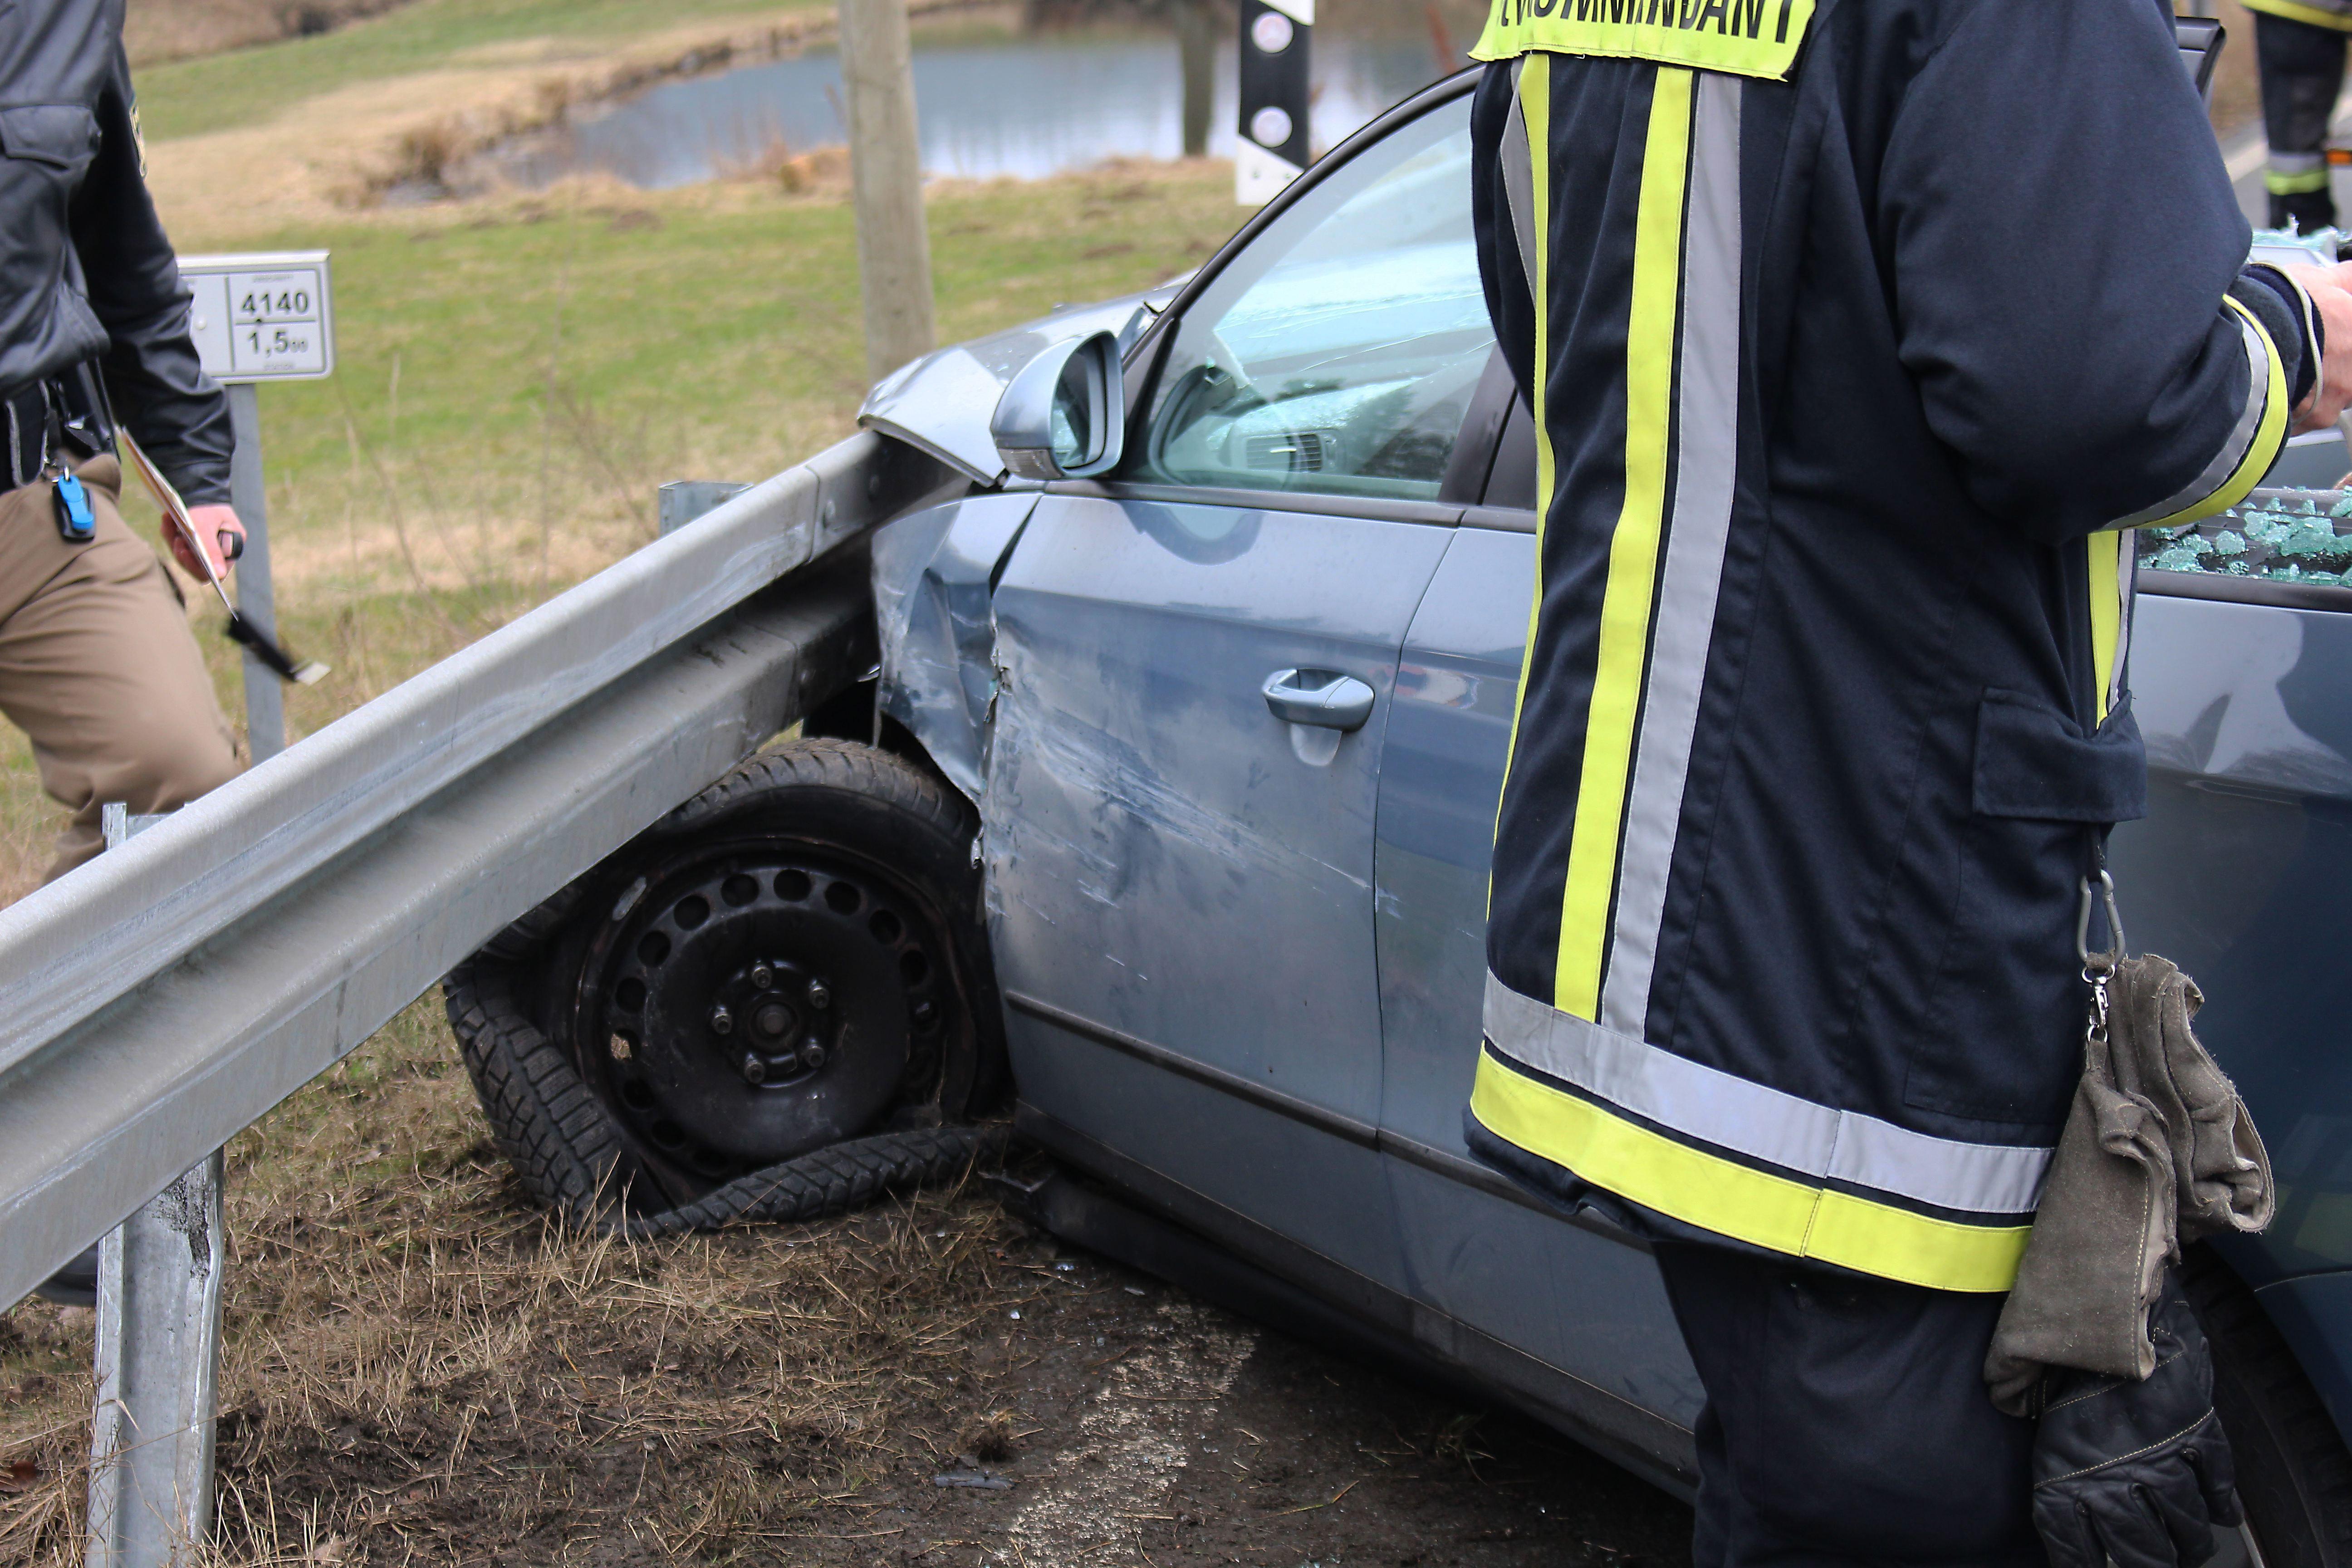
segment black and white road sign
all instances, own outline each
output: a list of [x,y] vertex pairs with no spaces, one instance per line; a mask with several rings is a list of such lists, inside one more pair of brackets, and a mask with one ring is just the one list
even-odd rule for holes
[[[274,635],[275,622],[257,384],[264,382],[322,378],[334,369],[333,315],[329,253],[323,249],[179,257],[178,270],[191,292],[190,334],[204,370],[226,387],[236,443],[230,475],[231,500],[247,532],[235,576],[239,612],[265,635]],[[247,742],[257,763],[285,749],[285,724],[279,679],[248,650],[245,658]]]
[[331,374],[333,365],[332,319],[328,252],[318,251],[181,257],[178,269],[192,292],[191,335],[205,372],[223,384],[320,378]]
[[1235,154],[1236,200],[1245,205],[1263,205],[1297,176],[1311,157],[1309,119],[1309,66],[1314,0],[1241,0],[1239,58],[1239,140]]

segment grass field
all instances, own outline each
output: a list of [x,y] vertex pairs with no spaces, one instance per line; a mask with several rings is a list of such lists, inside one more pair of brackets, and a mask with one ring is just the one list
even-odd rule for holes
[[[216,1537],[206,1563],[804,1562],[867,1517],[896,1470],[930,1472],[991,1431],[992,1387],[1004,1377],[975,1321],[1034,1312],[1043,1268],[1006,1258],[1021,1232],[977,1194],[924,1195],[849,1224],[771,1227],[642,1247],[563,1231],[512,1193],[428,998],[230,1147]],[[89,1394],[89,1312],[32,1301],[0,1318],[0,1565],[78,1563]]]
[[[279,614],[289,641],[338,667],[329,682],[291,693],[291,729],[304,734],[653,536],[655,487],[669,478],[759,479],[848,433],[866,383],[851,215],[845,201],[748,182],[676,192],[520,199],[246,239],[245,246],[323,245],[334,252],[339,370],[330,381],[267,387],[262,403]],[[941,338],[950,342],[1043,314],[1055,305],[1137,289],[1196,264],[1237,222],[1223,165],[1123,167],[1026,185],[1006,184],[940,192],[930,209]],[[0,895],[21,896],[45,862],[58,815],[39,795],[22,741],[9,731],[0,786]],[[227,710],[236,714],[236,667],[213,610],[196,615]]]
[[148,68],[138,74],[142,124],[149,138],[160,141],[263,122],[289,105],[357,83],[498,58],[502,49],[525,42],[554,40],[589,48],[697,23],[768,22],[825,5],[807,3],[758,5],[746,0],[415,0],[413,4],[334,31]]

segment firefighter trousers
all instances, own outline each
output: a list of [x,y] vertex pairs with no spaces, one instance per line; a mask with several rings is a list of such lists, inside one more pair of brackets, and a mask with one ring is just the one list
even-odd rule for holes
[[1707,1398],[1696,1427],[1701,1480],[1694,1542],[1695,1568],[1859,1568],[1863,1563],[2041,1568],[2046,1560],[2031,1519],[2032,1422],[2001,1415],[1989,1400],[1981,1367],[2005,1296],[1942,1291],[1787,1262],[1723,1245],[1658,1243],[1654,1255]]
[[2295,226],[2305,233],[2335,224],[2336,216],[2324,151],[2345,75],[2347,35],[2343,31],[2264,13],[2254,14],[2260,88],[2269,157],[2266,172],[2270,227]]

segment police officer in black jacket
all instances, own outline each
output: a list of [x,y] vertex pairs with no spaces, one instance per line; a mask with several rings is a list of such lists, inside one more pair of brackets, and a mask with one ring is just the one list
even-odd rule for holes
[[1538,590],[1493,863],[1484,1034],[1465,1135],[1479,1155],[1561,1204],[1596,1207],[1648,1237],[1707,1398],[1698,1426],[1700,1567],[1939,1563],[2093,1568],[2200,1561],[2233,1512],[2209,1384],[2166,1374],[2142,1387],[2145,1430],[2085,1432],[2073,1405],[2034,1423],[1994,1409],[1981,1369],[2084,1058],[2074,913],[2108,826],[2143,813],[2147,772],[2127,686],[2134,528],[2205,518],[2246,497],[2293,431],[2330,425],[2352,394],[2352,300],[2342,270],[2248,267],[2249,235],[2164,7],[2151,0],[1496,0],[1476,56],[1491,62],[1474,110],[1479,248],[1499,342],[1530,395],[1538,438]]
[[[135,814],[173,809],[224,782],[237,771],[234,742],[189,630],[177,589],[150,547],[129,532],[117,508],[123,472],[112,447],[119,418],[189,502],[207,547],[225,570],[244,537],[227,500],[232,428],[223,392],[203,374],[189,335],[189,299],[145,183],[143,149],[121,37],[123,0],[17,0],[0,8],[0,439],[8,453],[0,510],[0,709],[30,737],[46,790],[74,814],[48,872],[55,879],[100,850],[101,805],[124,801]],[[165,539],[192,577],[204,575],[188,542],[167,528]]]
[[[123,0],[16,0],[0,5],[0,434],[7,471],[0,486],[0,710],[29,736],[46,791],[73,813],[47,874],[53,879],[100,852],[101,805],[123,801],[134,814],[173,810],[236,773],[236,745],[191,633],[180,593],[151,547],[129,531],[118,509],[123,470],[113,448],[118,417],[181,492],[218,570],[230,569],[244,531],[227,500],[233,435],[224,394],[202,371],[189,335],[189,299],[145,183],[144,156],[121,35]],[[88,1302],[95,1287],[94,1249],[43,1289],[55,1300]],[[188,542],[166,526],[165,540],[192,578],[205,574]]]

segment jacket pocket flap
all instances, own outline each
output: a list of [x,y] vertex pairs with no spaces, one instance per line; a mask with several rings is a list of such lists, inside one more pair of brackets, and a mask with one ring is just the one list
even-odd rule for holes
[[88,161],[96,153],[99,136],[96,116],[85,106],[70,104],[0,107],[0,150],[9,156],[48,163],[62,168],[73,168]]
[[2072,719],[2038,700],[2019,693],[1989,689],[1980,703],[1973,786],[1973,810],[1982,816],[2102,824],[2136,820],[2147,813],[2146,752],[2127,700],[2088,738]]

